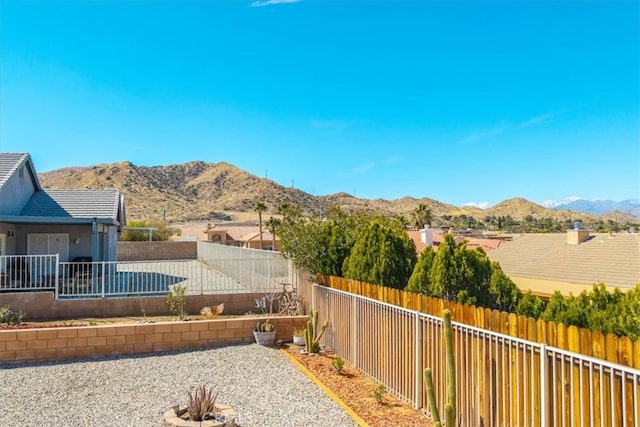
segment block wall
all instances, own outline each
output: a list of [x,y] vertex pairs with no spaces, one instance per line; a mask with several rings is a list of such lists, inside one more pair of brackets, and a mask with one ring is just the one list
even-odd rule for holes
[[[64,360],[86,357],[136,354],[202,348],[227,344],[250,343],[254,342],[253,329],[258,321],[264,321],[264,317],[243,316],[235,318],[180,322],[132,325],[115,325],[30,329],[0,330],[0,363]],[[294,328],[304,328],[309,317],[303,316],[269,318],[276,328],[276,339],[291,342]]]
[[126,241],[118,241],[117,246],[117,261],[135,261],[158,260],[174,260],[197,259],[197,241],[146,241],[132,242]]
[[[16,292],[12,293],[0,293],[0,306],[10,305],[15,311],[25,311],[27,320],[40,320],[69,319],[89,317],[142,316],[142,307],[148,315],[170,315],[169,309],[164,296],[152,296],[136,298],[116,298],[65,300],[56,300],[53,292]],[[264,296],[264,294],[216,294],[214,295],[202,295],[186,296],[187,304],[187,312],[191,314],[198,314],[203,307],[221,304],[225,303],[224,314],[245,314],[251,311],[256,312],[255,300]]]

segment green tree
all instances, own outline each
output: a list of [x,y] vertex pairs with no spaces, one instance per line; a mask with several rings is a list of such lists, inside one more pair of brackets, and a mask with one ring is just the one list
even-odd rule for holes
[[563,295],[559,291],[555,291],[549,299],[546,306],[545,310],[540,317],[541,318],[546,321],[562,322],[562,317],[563,319],[564,314],[568,309],[568,303]]
[[491,264],[491,276],[489,288],[489,292],[491,299],[490,307],[501,311],[514,312],[518,306],[522,295],[519,289],[515,284],[503,271],[498,262],[493,261]]
[[279,218],[270,217],[265,223],[265,224],[270,231],[272,235],[272,250],[275,251],[276,249],[276,233],[277,229],[281,226],[282,222]]
[[292,258],[294,263],[298,268],[303,269],[313,274],[324,274],[319,262],[326,250],[325,246],[325,242],[322,236],[322,221],[317,217],[292,216],[285,219],[280,229],[280,249],[282,254],[288,258]]
[[433,218],[432,214],[431,209],[429,209],[427,205],[420,203],[414,210],[412,213],[413,224],[416,229],[422,229],[426,225],[431,226]]
[[465,240],[457,245],[452,234],[446,234],[438,248],[430,273],[430,294],[451,301],[457,301],[463,303],[486,305],[489,300],[489,286],[491,278],[491,264],[485,252],[480,248],[473,250],[467,249]]
[[430,272],[435,256],[435,252],[432,246],[426,246],[420,254],[419,254],[417,262],[409,279],[408,285],[405,289],[406,291],[423,294],[430,295]]
[[636,284],[635,288],[629,290],[620,298],[614,318],[614,332],[618,334],[627,336],[633,341],[640,339],[640,284]]
[[262,216],[262,212],[266,211],[267,207],[264,202],[260,201],[257,201],[254,208],[255,211],[258,212],[259,220],[259,231],[260,249],[264,248],[263,247],[263,234],[262,236],[263,229]]
[[458,293],[460,289],[458,289],[459,284],[456,275],[455,255],[456,245],[453,235],[449,234],[445,234],[442,241],[439,246],[435,256],[433,262],[430,272],[430,294],[451,301],[455,301]]
[[531,290],[529,290],[528,293],[524,294],[520,300],[515,310],[516,314],[534,318],[540,318],[546,307],[546,303],[539,297],[532,294]]
[[306,217],[294,212],[284,217],[280,230],[280,248],[283,255],[294,260],[294,264],[298,267],[306,270],[313,274],[323,274],[343,276],[342,271],[344,261],[349,254],[351,249],[360,230],[369,218],[363,213],[348,214],[337,207],[331,207],[326,218],[315,216]]
[[381,218],[374,218],[364,226],[359,234],[351,251],[344,264],[343,271],[345,278],[363,281],[401,289],[405,287],[412,272],[416,259],[415,246],[411,240],[398,222]]

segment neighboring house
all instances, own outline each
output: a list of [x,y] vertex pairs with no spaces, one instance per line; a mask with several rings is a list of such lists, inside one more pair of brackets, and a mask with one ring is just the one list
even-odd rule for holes
[[[240,226],[224,226],[208,225],[205,233],[207,236],[207,241],[224,245],[248,248],[256,249],[260,249],[260,234],[259,227],[254,225]],[[273,244],[274,236],[267,228],[263,226],[262,239],[262,250],[279,250],[280,244],[280,240],[276,232],[275,241],[275,249]]]
[[58,254],[60,261],[88,260],[99,261],[115,261],[117,239],[120,228],[126,224],[124,201],[119,191],[114,189],[104,190],[53,190],[43,189],[38,178],[30,154],[0,153],[0,255],[35,255]]
[[601,282],[610,287],[619,287],[624,290],[633,287],[640,282],[640,234],[634,233],[607,234],[603,233],[591,233],[587,230],[568,230],[566,234],[557,233],[531,234],[523,234],[504,244],[495,250],[486,252],[490,259],[499,262],[504,272],[524,291],[532,289],[535,293],[550,294],[556,289],[565,294],[571,292],[575,295],[585,289],[591,289],[593,284]]
[[[437,251],[437,248],[443,240],[444,232],[440,230],[430,229],[423,229],[419,230],[413,229],[408,229],[407,233],[414,243],[417,252],[419,255],[426,246],[433,246]],[[488,238],[481,238],[456,235],[455,240],[456,242],[465,241],[467,242],[467,248],[472,249],[480,247],[486,252],[491,251],[501,246],[504,242],[503,240]]]

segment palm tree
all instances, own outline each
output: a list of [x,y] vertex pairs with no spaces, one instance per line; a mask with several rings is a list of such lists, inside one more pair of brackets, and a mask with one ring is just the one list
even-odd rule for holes
[[272,250],[276,251],[276,229],[279,228],[282,223],[280,219],[272,217],[270,217],[265,223],[265,224],[270,230],[272,234]]
[[431,227],[432,222],[433,218],[431,210],[424,204],[420,203],[417,208],[413,211],[412,215],[414,222],[414,226],[418,229],[422,228],[425,224]]
[[263,230],[262,225],[262,212],[267,210],[267,206],[261,201],[257,201],[254,210],[258,212],[259,218],[259,230],[260,236],[259,234],[260,244],[260,249],[263,249],[263,238],[262,234]]

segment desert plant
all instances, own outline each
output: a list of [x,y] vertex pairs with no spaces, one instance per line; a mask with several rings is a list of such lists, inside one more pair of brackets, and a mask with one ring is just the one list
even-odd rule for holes
[[4,324],[8,326],[14,326],[22,324],[26,316],[26,314],[22,311],[15,312],[10,305],[6,305],[0,308],[0,324]]
[[339,356],[332,360],[332,366],[335,372],[340,375],[343,373],[344,366],[345,362],[343,358]]
[[189,391],[188,394],[187,412],[189,415],[189,420],[194,421],[202,421],[215,418],[215,402],[219,391],[214,391],[213,387],[207,389],[205,385],[201,385],[196,388],[194,392]]
[[319,332],[318,327],[318,312],[311,309],[309,314],[311,319],[307,322],[307,326],[305,330],[305,349],[307,353],[311,353],[316,354],[320,352],[320,340],[328,326],[328,322],[326,319],[321,328]]
[[373,390],[373,396],[377,403],[381,404],[383,402],[386,391],[386,387],[382,384],[377,385]]
[[166,296],[166,300],[170,311],[177,316],[180,320],[184,320],[187,318],[188,314],[186,310],[186,301],[185,294],[186,288],[181,285],[175,285],[171,290]]
[[272,332],[276,329],[274,325],[270,323],[269,319],[268,319],[264,322],[257,322],[255,330],[258,332]]
[[293,336],[304,337],[305,335],[305,329],[301,329],[297,328],[294,327],[293,332]]
[[[456,402],[456,376],[455,359],[453,345],[451,315],[449,310],[444,310],[443,317],[447,372],[447,401],[445,405],[445,426],[450,427],[455,426]],[[433,421],[434,421],[434,427],[442,427],[440,416],[436,401],[433,381],[432,370],[428,367],[424,372],[424,379]]]

